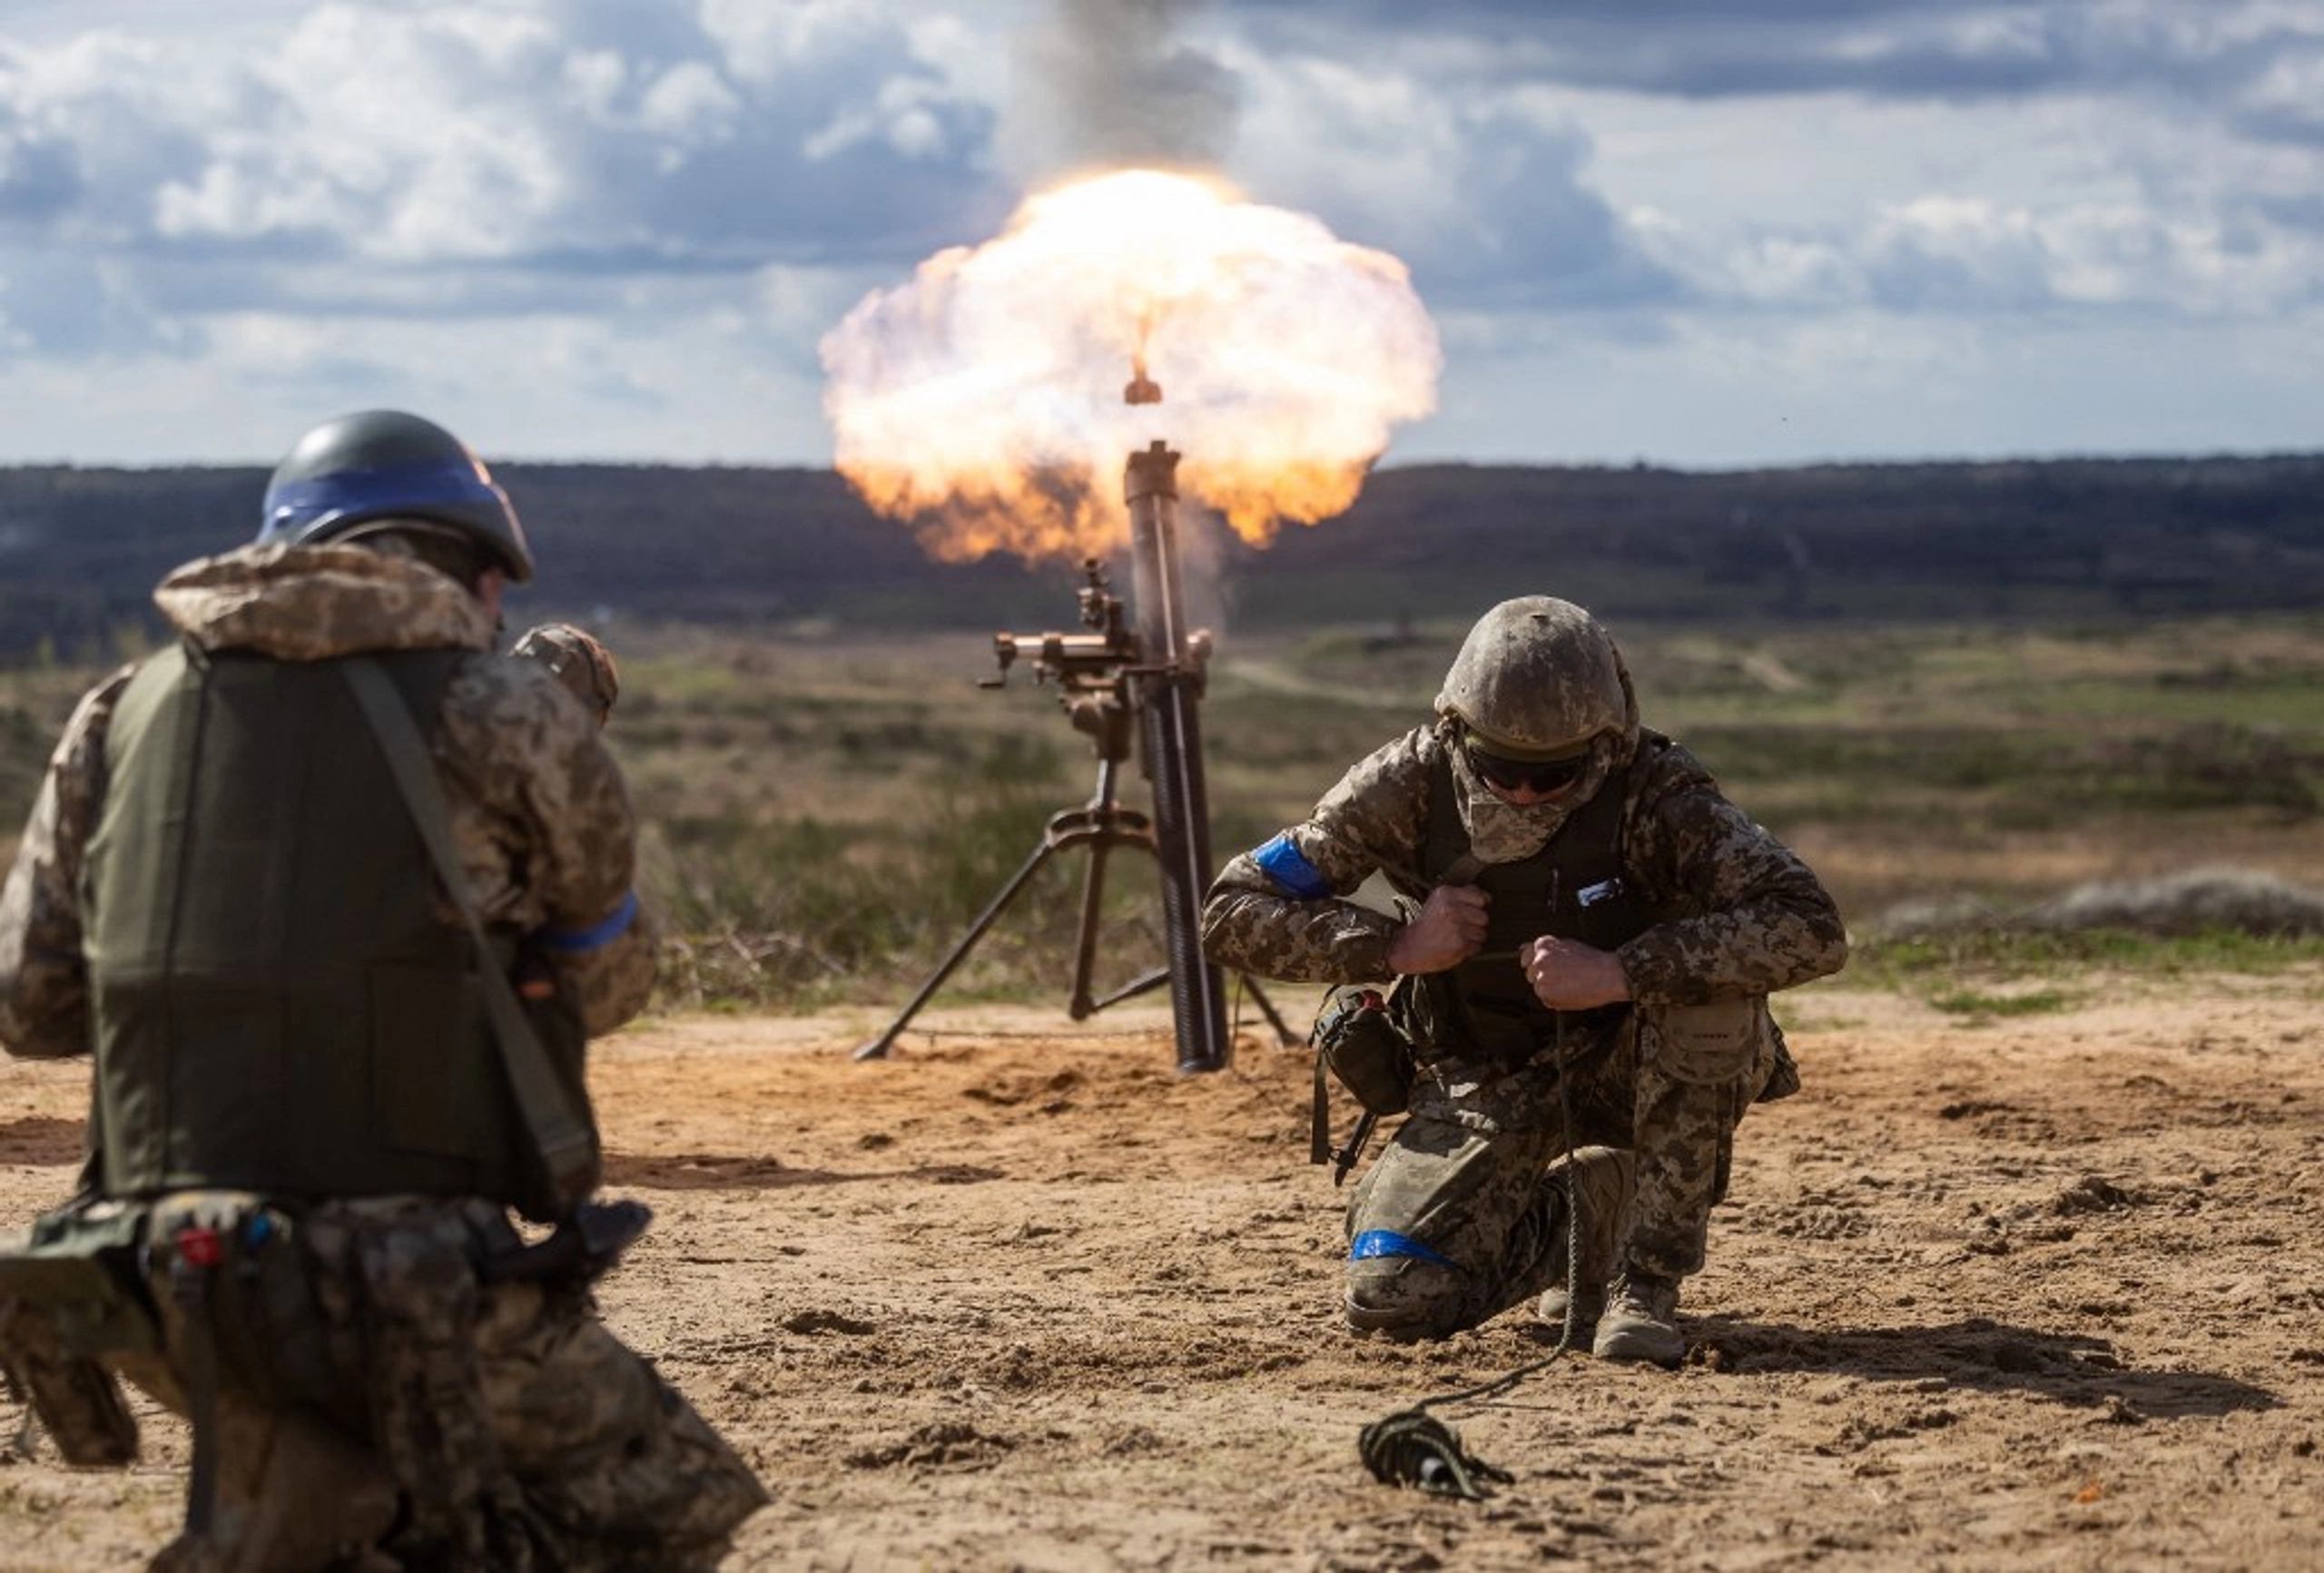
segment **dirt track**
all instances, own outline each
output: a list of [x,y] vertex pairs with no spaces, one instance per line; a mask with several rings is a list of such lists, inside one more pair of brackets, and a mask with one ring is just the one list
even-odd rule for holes
[[[848,1057],[881,1017],[658,1022],[601,1045],[597,1080],[615,1191],[650,1201],[658,1226],[606,1291],[610,1320],[675,1379],[760,1467],[779,1500],[745,1527],[735,1568],[1507,1568],[1571,1559],[1596,1568],[2287,1568],[2324,1560],[2324,977],[2129,983],[2063,1013],[1980,1023],[1828,985],[1788,1002],[1807,1091],[1751,1116],[1705,1273],[1688,1289],[1689,1365],[1673,1374],[1567,1357],[1498,1401],[1446,1411],[1474,1451],[1517,1476],[1479,1505],[1377,1486],[1354,1451],[1365,1421],[1548,1353],[1551,1338],[1516,1312],[1440,1347],[1405,1348],[1348,1335],[1335,1315],[1340,1197],[1305,1158],[1306,1057],[1249,1034],[1231,1071],[1178,1077],[1164,1018],[1143,1004],[1077,1028],[1054,1011],[931,1011],[885,1063]],[[130,1568],[171,1532],[185,1438],[167,1416],[148,1415],[147,1461],[128,1476],[64,1471],[49,1450],[0,1465],[0,1568]],[[85,1068],[0,1063],[0,1216],[18,1221],[66,1189],[76,1158]]]

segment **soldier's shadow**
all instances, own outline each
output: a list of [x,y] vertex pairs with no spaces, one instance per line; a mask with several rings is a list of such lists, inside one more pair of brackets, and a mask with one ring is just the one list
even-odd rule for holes
[[2086,1335],[2046,1332],[1974,1318],[1932,1326],[1817,1330],[1714,1315],[1690,1321],[1689,1362],[1722,1371],[1816,1371],[1855,1376],[1872,1381],[1916,1382],[1937,1379],[1956,1389],[2034,1393],[2063,1405],[2105,1411],[2125,1419],[2205,1416],[2280,1407],[2281,1400],[2269,1391],[2232,1378],[2199,1371],[2142,1371],[2127,1365],[2108,1340]]
[[611,1190],[631,1186],[671,1190],[717,1189],[776,1189],[895,1180],[937,1185],[973,1184],[1005,1177],[1000,1170],[953,1163],[853,1171],[791,1166],[772,1156],[707,1154],[643,1155],[609,1152],[605,1158],[603,1184]]

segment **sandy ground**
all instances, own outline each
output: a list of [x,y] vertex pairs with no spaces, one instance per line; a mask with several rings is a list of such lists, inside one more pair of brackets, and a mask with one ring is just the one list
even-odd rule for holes
[[[1807,1090],[1750,1117],[1706,1272],[1688,1287],[1689,1362],[1670,1374],[1567,1355],[1500,1398],[1444,1410],[1474,1451],[1516,1477],[1477,1504],[1375,1484],[1355,1456],[1364,1422],[1551,1353],[1554,1339],[1519,1312],[1439,1346],[1401,1347],[1344,1332],[1336,1313],[1342,1194],[1305,1158],[1306,1056],[1248,1031],[1229,1071],[1178,1077],[1166,1018],[1143,1000],[1077,1026],[1054,1010],[931,1010],[882,1063],[850,1057],[883,1016],[665,1020],[603,1044],[596,1075],[615,1191],[649,1201],[658,1224],[604,1292],[609,1320],[681,1385],[762,1470],[777,1500],[743,1529],[736,1568],[1488,1568],[1574,1561],[1594,1568],[2270,1568],[2324,1562],[2324,978],[2092,983],[2062,1012],[1980,1020],[1827,984],[1787,1002]],[[149,1409],[145,1461],[127,1475],[64,1470],[44,1442],[0,1462],[0,1565],[14,1570],[133,1568],[172,1531],[185,1433]],[[0,1064],[0,1215],[20,1219],[67,1188],[76,1159],[82,1067]]]

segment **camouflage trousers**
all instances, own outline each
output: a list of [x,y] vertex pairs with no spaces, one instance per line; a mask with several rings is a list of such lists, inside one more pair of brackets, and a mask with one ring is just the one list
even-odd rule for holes
[[1582,1202],[1581,1232],[1607,1257],[1582,1277],[1623,1271],[1676,1280],[1702,1267],[1709,1212],[1728,1189],[1734,1130],[1754,1098],[1796,1087],[1796,1073],[1762,999],[1699,1008],[1636,1008],[1612,1027],[1569,1047],[1562,1070],[1551,1052],[1514,1069],[1452,1057],[1434,1060],[1415,1081],[1410,1112],[1350,1198],[1344,1296],[1351,1326],[1413,1337],[1441,1337],[1473,1326],[1570,1277],[1565,1169],[1571,1166]]
[[[487,1203],[403,1197],[328,1203],[286,1214],[236,1193],[183,1193],[154,1204],[149,1290],[160,1321],[161,1352],[115,1362],[121,1372],[179,1414],[192,1414],[207,1377],[213,1413],[207,1466],[197,1425],[195,1470],[214,1479],[210,1524],[163,1551],[153,1566],[178,1573],[399,1567],[434,1569],[711,1569],[729,1550],[731,1531],[768,1499],[757,1478],[682,1396],[604,1326],[585,1285],[480,1277],[477,1265],[519,1244],[502,1210]],[[269,1243],[238,1245],[207,1284],[167,1244],[189,1218]],[[299,1270],[270,1272],[270,1248]]]

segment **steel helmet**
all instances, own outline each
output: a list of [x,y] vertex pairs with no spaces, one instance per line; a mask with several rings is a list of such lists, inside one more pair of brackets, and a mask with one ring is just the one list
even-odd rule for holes
[[268,485],[258,543],[310,544],[342,538],[366,521],[387,518],[423,519],[449,526],[517,581],[531,579],[535,565],[520,523],[510,501],[473,451],[445,428],[421,418],[397,410],[370,410],[336,418],[309,431],[274,471]]
[[1450,668],[1436,703],[1437,713],[1456,718],[1489,753],[1524,762],[1547,762],[1578,756],[1600,735],[1625,732],[1630,723],[1631,705],[1622,664],[1610,635],[1587,611],[1564,600],[1539,595],[1509,600],[1491,609],[1472,626]]

